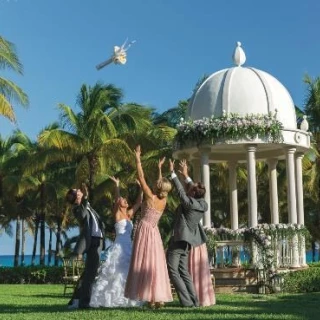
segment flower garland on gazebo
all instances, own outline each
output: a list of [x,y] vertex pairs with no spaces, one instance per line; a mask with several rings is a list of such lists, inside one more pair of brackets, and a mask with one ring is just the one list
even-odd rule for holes
[[273,277],[277,274],[276,269],[276,249],[274,245],[276,242],[284,238],[292,240],[294,236],[298,236],[298,244],[301,245],[302,239],[310,234],[304,225],[298,224],[268,224],[266,223],[257,225],[257,227],[245,228],[234,230],[226,228],[205,228],[208,239],[207,244],[208,252],[212,255],[215,250],[216,241],[231,240],[241,240],[245,243],[250,243],[253,241],[257,246],[260,259],[255,267],[264,271],[266,277],[264,285],[271,285]]
[[281,132],[283,128],[282,123],[276,119],[277,111],[273,115],[271,112],[268,114],[260,115],[254,114],[242,116],[235,114],[225,114],[221,117],[216,117],[212,116],[211,118],[204,117],[203,119],[193,120],[184,120],[183,117],[177,127],[176,140],[179,146],[183,146],[188,141],[193,141],[198,143],[198,144],[205,140],[211,140],[211,144],[220,139],[230,139],[234,140],[243,139],[253,139],[257,137],[263,138],[270,142],[276,143],[284,141]]

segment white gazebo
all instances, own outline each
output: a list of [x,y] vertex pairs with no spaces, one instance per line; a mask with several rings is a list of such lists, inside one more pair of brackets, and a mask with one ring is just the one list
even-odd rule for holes
[[[286,161],[288,209],[288,223],[304,225],[303,185],[302,176],[302,158],[310,147],[310,136],[306,119],[304,119],[298,130],[294,103],[287,89],[274,77],[268,73],[252,67],[244,66],[246,57],[239,41],[232,56],[235,66],[215,72],[206,79],[192,97],[188,107],[187,119],[181,119],[180,129],[188,123],[199,131],[201,126],[204,128],[201,140],[196,141],[188,138],[176,144],[174,157],[180,159],[185,158],[192,163],[194,174],[194,180],[202,180],[208,190],[215,185],[210,186],[210,163],[228,162],[229,172],[230,208],[231,229],[238,229],[237,165],[242,162],[247,164],[248,186],[248,227],[256,227],[258,223],[258,210],[256,180],[256,161],[266,161],[269,169],[269,181],[271,220],[271,224],[279,224],[277,176],[277,161]],[[271,127],[271,122],[278,123],[280,127],[279,131],[280,139],[272,138],[268,130],[262,131],[266,134],[261,134],[242,136],[220,136],[214,138],[205,135],[211,130],[220,130],[209,126],[217,122],[219,127],[233,123],[240,128],[247,117],[253,126],[265,123]],[[300,249],[294,243],[291,252],[290,267],[297,267],[305,265],[305,259],[304,248]],[[205,227],[211,227],[211,205],[210,192],[206,192],[206,197],[209,207],[203,222]]]

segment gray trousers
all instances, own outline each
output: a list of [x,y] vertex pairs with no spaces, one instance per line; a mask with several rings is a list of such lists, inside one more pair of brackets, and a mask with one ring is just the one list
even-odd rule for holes
[[73,299],[79,299],[79,307],[88,307],[90,302],[92,287],[95,280],[100,263],[100,256],[103,244],[103,240],[99,238],[92,238],[91,245],[89,249],[88,249],[86,253],[85,266],[77,287],[73,295]]
[[188,267],[189,252],[191,247],[187,242],[183,241],[179,241],[175,242],[171,241],[168,248],[167,253],[167,263],[170,279],[178,295],[179,301],[182,306],[187,307],[199,306],[198,299]]

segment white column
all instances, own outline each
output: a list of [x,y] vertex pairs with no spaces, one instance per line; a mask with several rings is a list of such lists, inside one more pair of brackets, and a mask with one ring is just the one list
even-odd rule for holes
[[[288,148],[286,153],[287,175],[287,191],[288,213],[288,217],[289,223],[296,224],[297,222],[297,211],[296,190],[295,167],[295,154],[296,148]],[[294,236],[291,243],[292,256],[291,265],[294,268],[299,267],[299,260],[298,241],[298,237]]]
[[[277,177],[277,169],[276,169],[278,161],[278,160],[274,158],[272,159],[268,159],[267,162],[268,166],[269,186],[269,199],[270,203],[271,219],[271,223],[274,224],[279,224],[279,219],[278,198]],[[279,256],[278,241],[276,237],[272,237],[272,244],[275,249],[276,260],[275,263],[277,267],[279,266],[279,262],[280,262]]]
[[[297,206],[297,223],[303,225],[304,225],[304,210],[303,189],[302,164],[302,161],[304,154],[302,153],[297,153],[296,156],[296,184]],[[302,235],[299,239],[300,243],[299,244],[299,251],[300,261],[299,261],[302,266],[306,266],[307,265],[306,260],[305,239]]]
[[208,204],[208,209],[206,213],[205,214],[203,223],[205,228],[206,227],[211,227],[211,208],[210,187],[210,172],[209,159],[208,152],[204,150],[202,150],[201,161],[202,181],[205,186],[206,190],[205,199]]
[[256,145],[248,145],[247,148],[247,160],[248,182],[248,211],[249,227],[256,227],[258,223],[257,214],[257,194],[256,171],[256,158],[255,160]]
[[295,165],[294,156],[296,149],[294,148],[288,148],[287,151],[286,155],[287,173],[287,191],[288,213],[288,217],[289,223],[297,223],[296,197],[296,193],[295,172]]
[[300,224],[304,225],[304,211],[303,190],[303,186],[302,169],[302,165],[303,153],[297,153],[296,156],[296,188],[297,208],[297,223]]
[[239,228],[238,223],[238,210],[237,183],[237,179],[236,170],[237,162],[235,161],[229,161],[228,165],[229,169],[229,180],[230,200],[230,204],[231,224],[231,228],[232,230],[236,230]]
[[[239,228],[238,223],[238,204],[237,181],[237,171],[236,173],[237,165],[237,161],[230,161],[228,162],[229,174],[229,180],[230,208],[231,224],[231,228],[232,230],[236,230]],[[231,247],[232,257],[232,266],[235,267],[239,267],[240,263],[240,247],[236,245]]]
[[279,224],[279,219],[278,198],[277,177],[277,170],[276,168],[278,161],[277,159],[269,159],[267,160],[269,175],[269,180],[270,200],[271,220],[272,225],[273,224]]

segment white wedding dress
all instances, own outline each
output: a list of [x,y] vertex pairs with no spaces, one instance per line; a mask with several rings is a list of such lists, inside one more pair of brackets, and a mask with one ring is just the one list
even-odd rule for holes
[[93,287],[90,303],[90,306],[95,308],[102,307],[129,307],[141,305],[141,302],[128,299],[124,297],[124,291],[131,258],[132,248],[132,243],[131,236],[133,228],[133,225],[131,221],[124,219],[115,223],[116,238],[112,246],[108,251],[106,259],[99,269],[97,278]]

